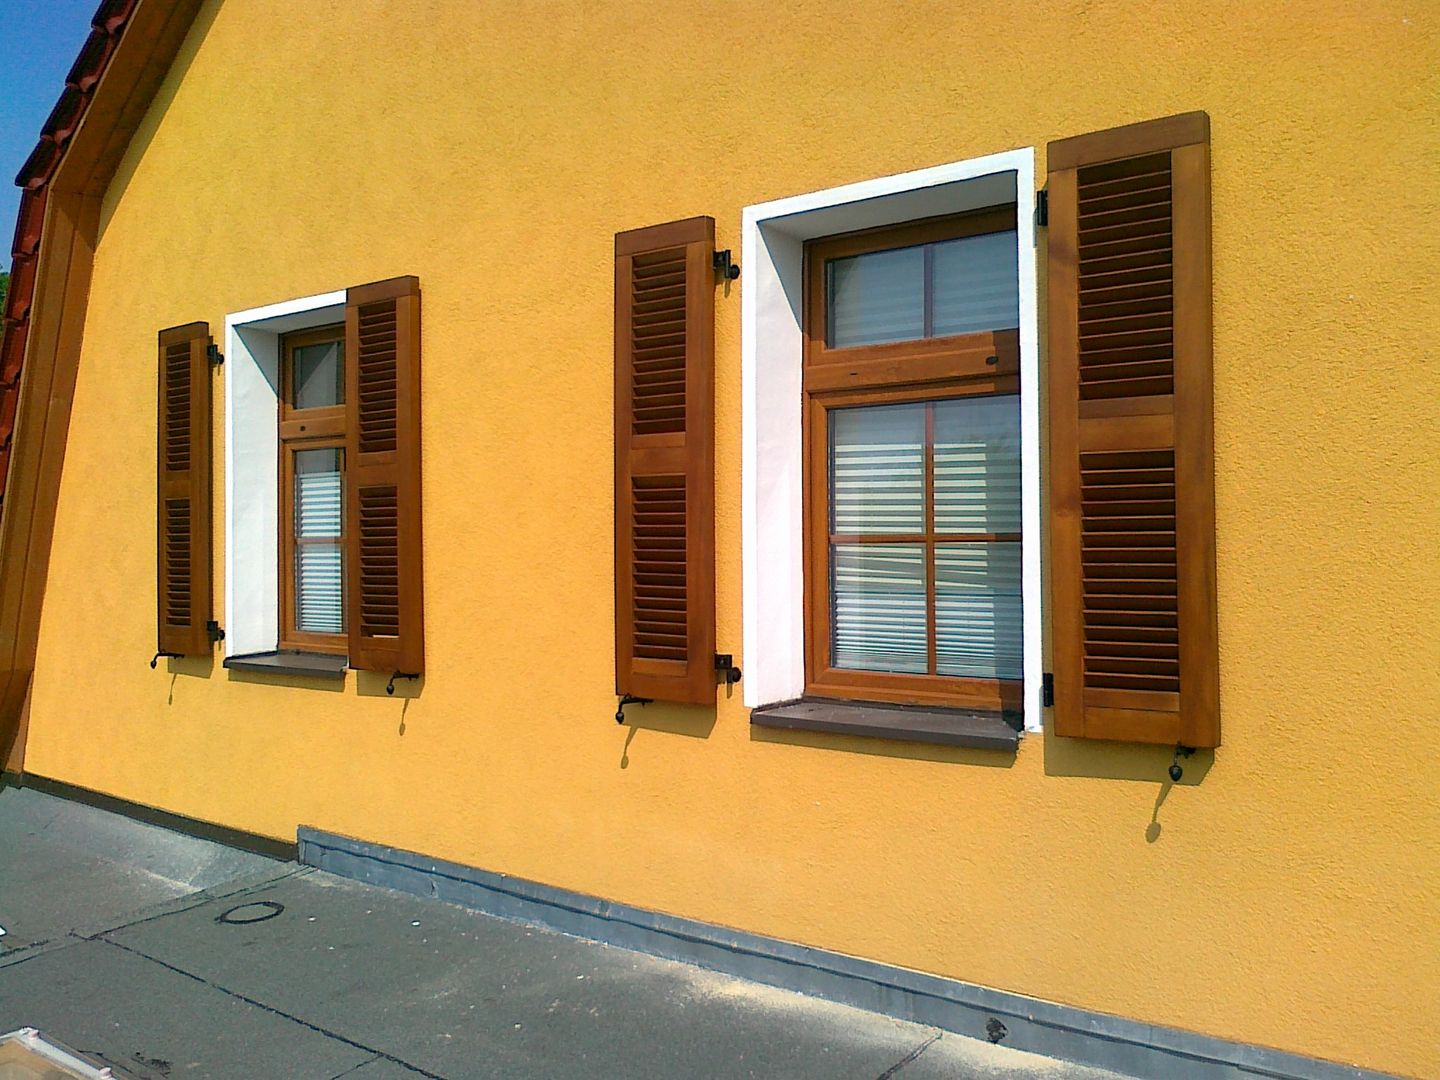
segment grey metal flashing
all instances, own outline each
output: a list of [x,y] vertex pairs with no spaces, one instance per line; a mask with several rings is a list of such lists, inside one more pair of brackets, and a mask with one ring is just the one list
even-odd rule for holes
[[720,972],[983,1039],[992,1018],[1004,1024],[1003,1045],[1137,1076],[1185,1080],[1262,1077],[1290,1080],[1386,1080],[1388,1074],[1082,1009],[601,899],[518,878],[303,827],[298,830],[299,861],[331,873],[399,891],[431,897],[496,916],[715,970]]

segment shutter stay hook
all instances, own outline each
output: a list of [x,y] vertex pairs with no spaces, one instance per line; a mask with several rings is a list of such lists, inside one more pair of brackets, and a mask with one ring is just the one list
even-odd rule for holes
[[420,677],[418,673],[405,673],[397,671],[393,672],[386,686],[386,691],[387,695],[393,696],[395,691],[395,684],[397,679],[417,680]]
[[1183,769],[1179,762],[1181,757],[1190,758],[1195,752],[1195,748],[1186,746],[1182,744],[1177,744],[1172,762],[1168,771],[1171,780],[1177,784],[1183,776]]
[[620,697],[615,715],[616,724],[625,724],[625,719],[624,710],[626,705],[633,704],[645,705],[650,703],[654,700],[627,694],[625,694]]
[[161,650],[157,652],[150,662],[149,665],[152,670],[157,668],[158,662],[162,657],[179,658],[183,658],[183,654]]

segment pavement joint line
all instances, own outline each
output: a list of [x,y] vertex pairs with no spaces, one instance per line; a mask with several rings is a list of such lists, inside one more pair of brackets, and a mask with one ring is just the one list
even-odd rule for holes
[[230,997],[297,1024],[313,1032],[386,1060],[432,1080],[448,1080],[444,1076],[429,1071],[375,1047],[364,1044],[246,995],[159,959],[131,946],[101,936],[95,940],[130,953],[222,993]]
[[85,940],[96,940],[108,933],[116,932],[155,921],[168,916],[195,910],[215,901],[247,895],[270,887],[284,881],[313,873],[313,867],[295,866],[284,873],[255,880],[246,880],[230,891],[219,891],[237,883],[238,879],[220,883],[213,887],[171,898],[129,913],[126,921],[76,934]]
[[943,1036],[943,1032],[937,1031],[929,1038],[920,1044],[897,1062],[881,1073],[877,1080],[890,1080],[909,1064],[914,1062],[931,1046],[940,1040]]

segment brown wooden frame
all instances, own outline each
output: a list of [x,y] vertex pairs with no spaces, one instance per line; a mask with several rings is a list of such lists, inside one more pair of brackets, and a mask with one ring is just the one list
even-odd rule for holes
[[[825,267],[829,259],[1016,229],[1015,207],[1008,206],[815,241],[806,245],[802,436],[805,456],[804,515],[807,695],[916,704],[1018,710],[1022,708],[1023,680],[975,679],[929,674],[871,672],[834,668],[830,662],[830,546],[837,538],[830,533],[828,413],[834,408],[933,401],[966,396],[1016,394],[1020,390],[1018,329],[833,349],[826,340]],[[838,538],[847,543],[912,542],[926,546],[927,615],[930,668],[935,668],[935,587],[933,553],[936,544],[948,541],[1020,541],[1020,534],[936,533],[933,527],[933,411],[927,422],[925,504],[926,526],[924,533],[900,536],[857,535]]]
[[[342,587],[342,631],[336,635],[298,630],[296,623],[296,545],[294,513],[294,454],[303,450],[339,449],[344,477],[347,428],[345,404],[300,410],[293,407],[294,349],[308,345],[338,341],[344,349],[345,329],[344,323],[285,335],[281,340],[279,412],[279,476],[278,525],[280,560],[278,645],[282,649],[341,655],[348,654],[348,590]],[[346,518],[342,508],[339,546],[342,553],[342,576],[350,570],[346,540]],[[350,361],[342,352],[342,364]]]

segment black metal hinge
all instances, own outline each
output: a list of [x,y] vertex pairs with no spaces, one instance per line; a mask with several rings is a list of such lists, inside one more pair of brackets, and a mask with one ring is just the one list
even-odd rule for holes
[[1048,189],[1040,189],[1036,194],[1034,220],[1037,227],[1048,227]]
[[1054,703],[1054,677],[1053,673],[1047,672],[1042,675],[1042,706],[1047,707],[1053,707]]
[[207,356],[210,364],[215,367],[223,365],[224,361],[224,356],[220,351],[218,345],[211,343],[207,347]]
[[217,643],[225,639],[225,633],[217,620],[209,620],[206,624],[206,630],[208,638],[211,643]]
[[714,670],[720,675],[722,683],[727,686],[732,685],[740,681],[742,677],[742,672],[734,663],[732,654],[714,654]]
[[740,276],[740,265],[732,261],[732,252],[728,249],[713,252],[712,263],[714,269],[722,281],[734,281]]

